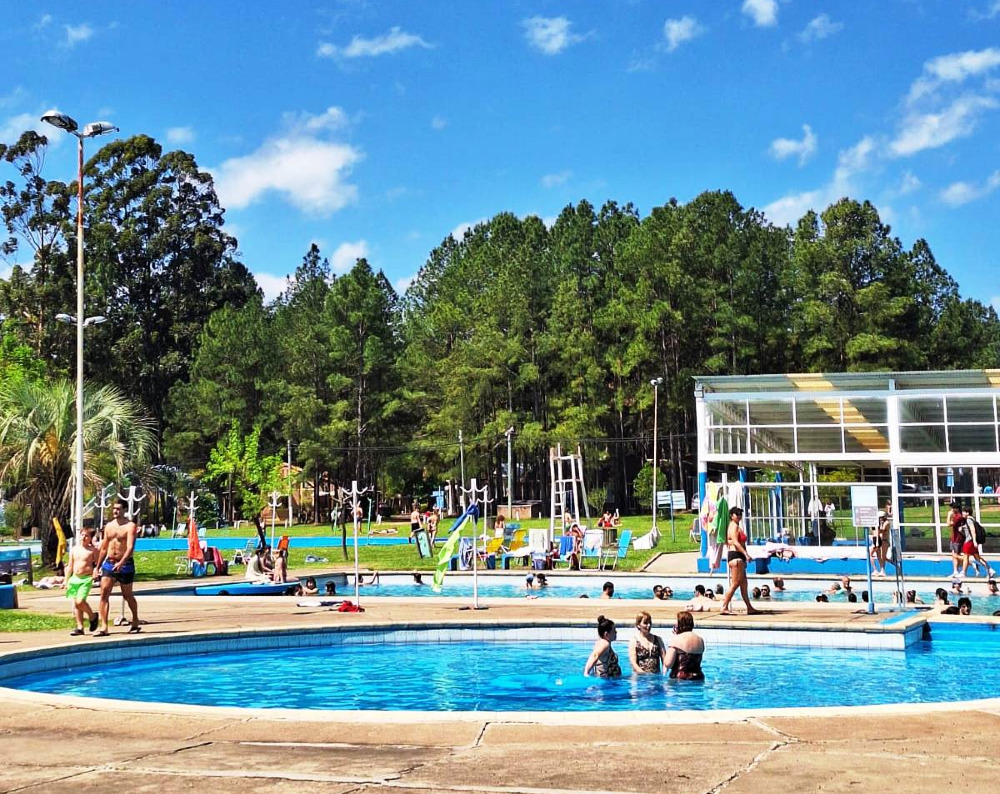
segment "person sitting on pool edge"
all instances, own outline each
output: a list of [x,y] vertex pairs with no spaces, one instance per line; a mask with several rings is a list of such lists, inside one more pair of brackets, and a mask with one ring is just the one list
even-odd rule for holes
[[601,614],[597,620],[597,626],[598,638],[586,663],[583,672],[584,676],[594,676],[604,678],[620,678],[622,673],[618,657],[612,646],[613,642],[617,636],[615,623]]
[[686,610],[678,613],[674,630],[674,635],[668,642],[664,660],[664,669],[669,671],[669,677],[682,680],[701,681],[705,678],[702,668],[702,660],[705,649],[704,640],[694,632],[694,622],[692,614]]

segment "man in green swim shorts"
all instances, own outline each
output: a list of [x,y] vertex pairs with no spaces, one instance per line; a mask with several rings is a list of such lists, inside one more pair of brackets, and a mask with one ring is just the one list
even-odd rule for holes
[[90,631],[94,632],[98,625],[98,617],[87,601],[93,582],[93,574],[96,563],[97,550],[93,545],[93,531],[90,527],[81,529],[80,543],[72,548],[66,568],[67,584],[67,596],[73,603],[76,628],[71,632],[71,636],[80,636],[84,634],[84,615],[88,618]]

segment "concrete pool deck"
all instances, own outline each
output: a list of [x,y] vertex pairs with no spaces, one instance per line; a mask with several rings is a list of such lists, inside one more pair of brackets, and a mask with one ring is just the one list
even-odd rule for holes
[[[273,714],[183,707],[177,710],[82,701],[54,702],[44,696],[0,692],[0,734],[4,763],[0,791],[88,791],[339,792],[709,792],[854,791],[888,786],[905,792],[986,791],[1000,781],[1000,706],[881,707],[805,716],[790,713],[758,717],[705,713],[683,724],[611,724],[605,714],[573,715],[572,724],[534,724],[502,715],[468,715],[460,722],[431,716],[413,722],[387,711],[358,721],[338,714]],[[365,614],[346,614],[295,606],[295,599],[256,597],[231,598],[151,597],[139,599],[144,634],[128,638],[117,628],[111,639],[136,641],[145,636],[180,636],[194,632],[395,623],[593,621],[599,611],[629,626],[637,610],[646,608],[660,624],[672,618],[683,602],[568,600],[485,601],[491,609],[479,612],[459,611],[464,602],[368,598],[362,592]],[[884,617],[853,613],[845,604],[771,604],[767,615],[748,617],[695,616],[700,626],[733,626],[870,627]],[[0,635],[0,652],[74,643],[65,631]],[[21,592],[22,608],[67,614],[63,593]],[[252,705],[253,682],[248,682],[248,705]],[[86,637],[78,642],[94,644],[105,641]],[[196,675],[197,667],[185,666],[185,674]],[[112,603],[112,615],[120,609],[117,596]]]

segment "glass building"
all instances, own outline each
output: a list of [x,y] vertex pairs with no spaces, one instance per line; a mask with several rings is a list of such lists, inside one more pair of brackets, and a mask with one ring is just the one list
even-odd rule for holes
[[[812,543],[848,542],[865,538],[850,520],[850,484],[877,485],[880,505],[892,503],[908,551],[947,552],[950,535],[947,518],[952,502],[966,503],[991,536],[1000,536],[1000,426],[997,401],[1000,394],[1000,369],[971,371],[802,374],[711,377],[695,377],[700,491],[703,498],[705,481],[744,480],[748,530],[754,538],[779,537],[783,532]],[[826,508],[816,519],[816,499]]]

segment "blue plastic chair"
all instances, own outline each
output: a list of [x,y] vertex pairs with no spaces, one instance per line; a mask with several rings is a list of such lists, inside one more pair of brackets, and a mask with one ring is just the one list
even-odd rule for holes
[[602,551],[600,565],[602,569],[606,568],[610,561],[612,569],[616,569],[618,559],[624,559],[627,555],[629,545],[631,542],[632,534],[632,530],[623,530],[619,537],[617,546],[605,547]]

